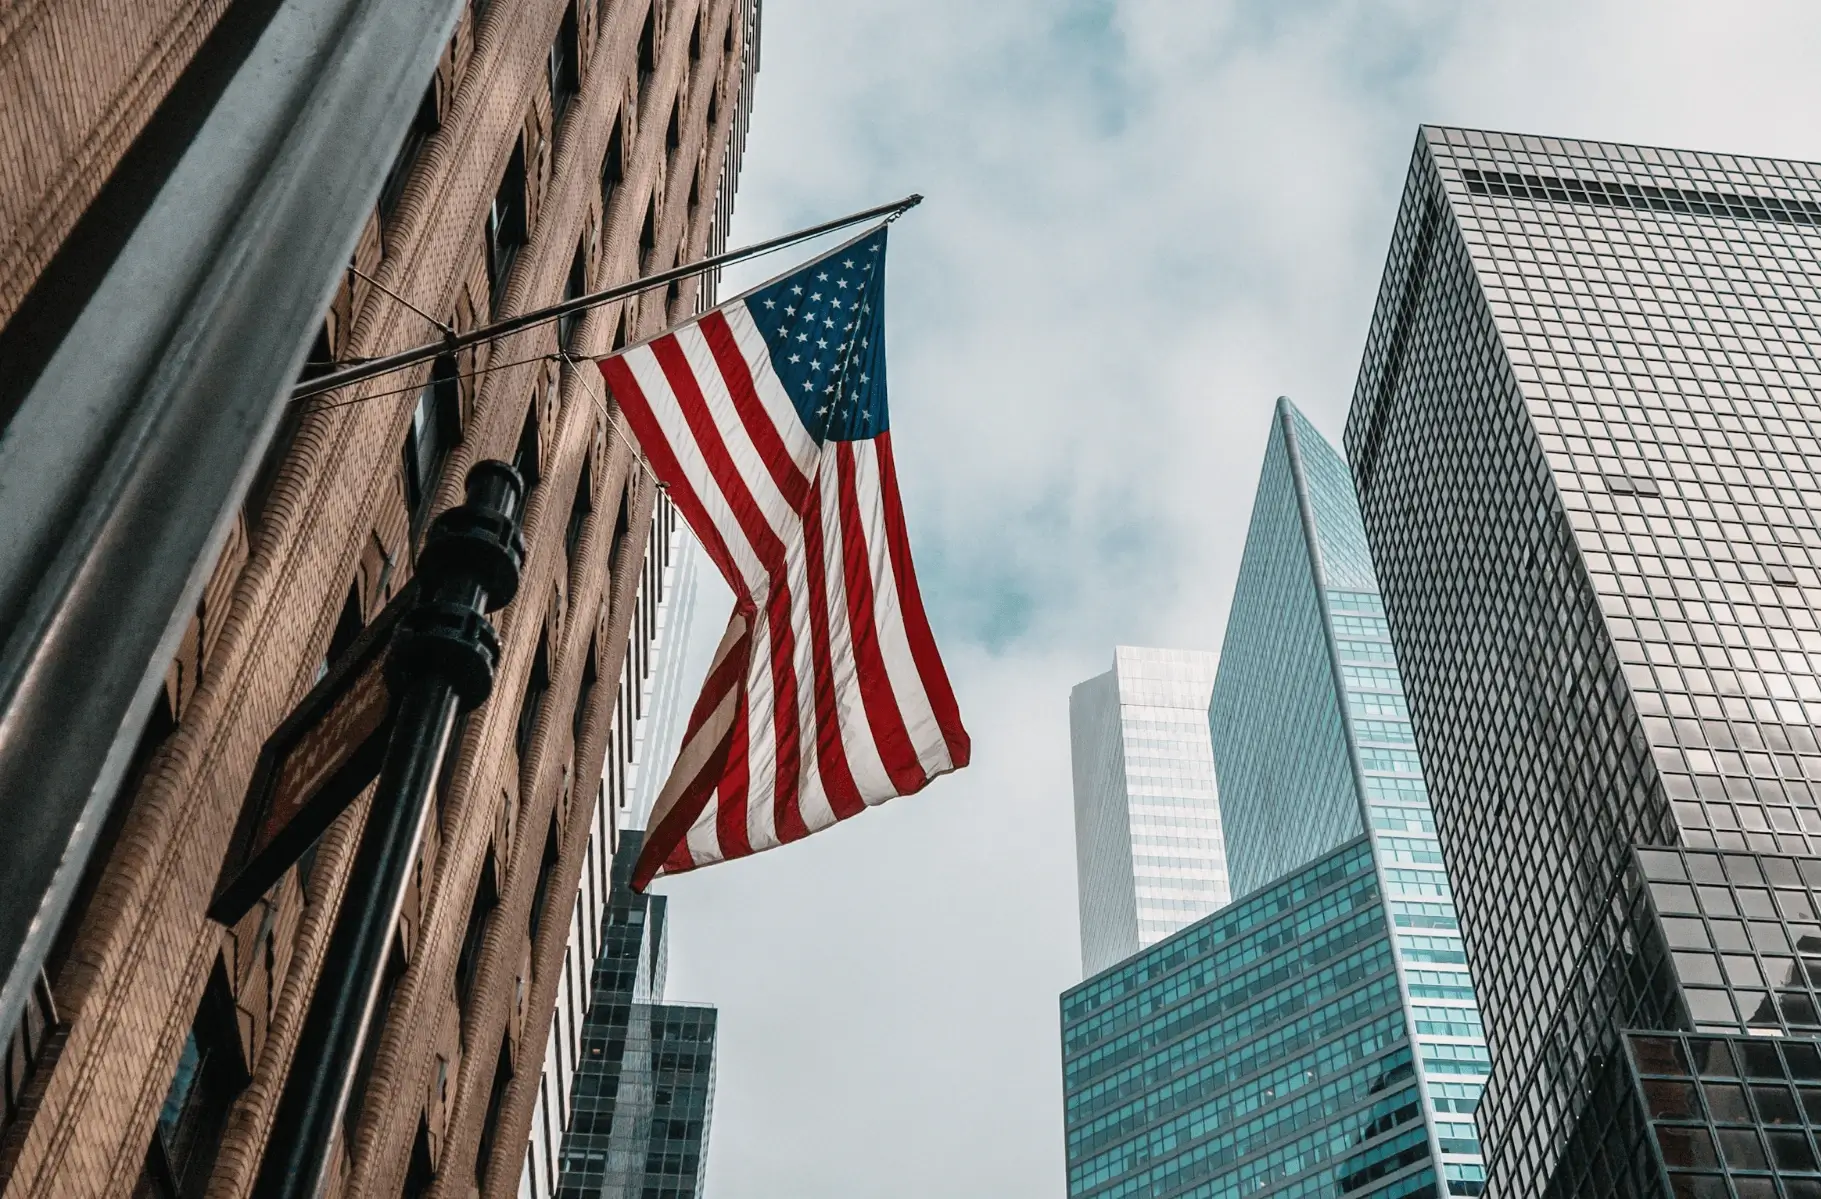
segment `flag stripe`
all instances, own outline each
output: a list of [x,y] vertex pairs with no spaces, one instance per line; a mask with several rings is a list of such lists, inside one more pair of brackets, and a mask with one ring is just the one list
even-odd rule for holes
[[880,434],[874,441],[887,537],[904,631],[922,683],[922,689],[944,739],[950,769],[959,769],[968,765],[972,747],[961,723],[958,706],[927,619],[910,556],[909,542],[900,502],[894,454],[889,431]]
[[867,544],[865,522],[857,494],[855,450],[852,442],[837,443],[836,459],[840,492],[839,507],[846,572],[845,589],[860,693],[879,755],[897,793],[923,785],[924,777],[891,686],[875,623],[870,550]]

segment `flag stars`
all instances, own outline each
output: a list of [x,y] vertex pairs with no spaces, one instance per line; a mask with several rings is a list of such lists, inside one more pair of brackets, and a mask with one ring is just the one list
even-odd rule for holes
[[799,296],[803,294],[803,289],[801,285],[792,286],[792,294]]
[[801,360],[801,355],[793,353],[789,357],[789,362],[793,364],[799,363]]
[[776,301],[768,298],[764,301],[764,305],[768,310],[776,308]]
[[826,272],[822,272],[817,275],[817,280],[820,282],[825,282],[829,280],[829,274]]

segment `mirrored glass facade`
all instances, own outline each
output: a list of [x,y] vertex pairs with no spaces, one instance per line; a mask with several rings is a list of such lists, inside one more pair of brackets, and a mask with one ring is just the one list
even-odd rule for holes
[[[1753,1105],[1658,1111],[1639,1079],[1672,1072],[1642,1068],[1624,1030],[1731,1030],[1735,1044],[1777,1035],[1794,1083],[1798,1038],[1815,1036],[1798,940],[1775,883],[1734,882],[1730,862],[1705,854],[1724,881],[1664,881],[1682,911],[1644,902],[1637,847],[1723,850],[1764,863],[1821,855],[1821,722],[1820,480],[1821,167],[1738,156],[1433,128],[1419,134],[1345,437],[1493,1053],[1491,1081],[1479,1113],[1495,1195],[1809,1196],[1805,1156]],[[1751,1137],[1673,1129],[1758,1123]],[[1636,1123],[1669,1120],[1641,1138]]]
[[1081,939],[1084,973],[1095,973],[1225,904],[1231,896],[1205,716],[1216,656],[1196,651],[1119,646],[1113,670],[1074,687],[1070,704]]
[[[1369,845],[1359,838],[1063,994],[1061,1002],[1069,1199],[1225,1199],[1230,1196],[1435,1196],[1438,1174],[1393,951],[1393,938]],[[1469,1109],[1478,1086],[1463,1082],[1460,1102]]]
[[1472,1113],[1489,1061],[1394,649],[1347,464],[1291,402],[1278,400],[1209,710],[1210,732],[1229,833],[1229,863],[1240,888],[1263,886],[1349,838],[1366,835],[1392,931],[1391,954],[1404,983],[1416,1070],[1435,1131],[1434,1153],[1451,1194],[1480,1194],[1484,1175]]
[[624,831],[613,861],[613,891],[603,924],[601,949],[592,972],[592,1001],[581,1024],[579,1061],[569,1085],[569,1111],[560,1154],[556,1199],[698,1199],[703,1192],[714,1082],[716,1011],[707,1005],[663,1003],[666,899],[632,892],[626,884],[642,844],[641,832]]

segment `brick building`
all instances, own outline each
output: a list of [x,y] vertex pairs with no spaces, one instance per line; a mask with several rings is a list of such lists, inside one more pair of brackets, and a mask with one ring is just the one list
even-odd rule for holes
[[[290,407],[211,575],[25,1020],[9,1033],[0,1157],[1,1196],[243,1196],[252,1183],[365,813],[357,803],[235,929],[224,930],[204,917],[261,742],[336,654],[408,579],[416,539],[433,513],[458,501],[465,471],[480,458],[515,459],[529,483],[526,571],[517,600],[495,617],[505,646],[492,701],[465,719],[445,770],[338,1150],[333,1186],[341,1196],[505,1196],[518,1192],[577,890],[623,814],[624,775],[676,518],[643,469],[594,372],[563,357],[603,353],[690,314],[708,297],[689,282]],[[320,364],[378,355],[436,339],[440,322],[461,330],[713,252],[725,239],[757,60],[758,0],[469,0],[310,354]],[[33,312],[34,288],[167,94],[206,53],[226,0],[147,0],[124,14],[98,0],[17,6],[0,41],[0,94],[12,118],[0,130],[0,326]]]

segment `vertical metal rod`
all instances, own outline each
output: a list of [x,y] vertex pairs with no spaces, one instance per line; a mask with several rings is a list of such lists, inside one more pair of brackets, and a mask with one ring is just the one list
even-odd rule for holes
[[317,984],[298,1041],[253,1195],[258,1199],[313,1199],[323,1192],[331,1149],[344,1112],[365,1036],[378,1034],[372,1023],[386,960],[423,831],[429,801],[457,713],[457,694],[447,682],[432,677],[413,684],[400,698],[396,723]]
[[501,644],[485,614],[506,605],[516,592],[525,548],[516,523],[525,488],[516,470],[501,461],[482,461],[469,472],[466,503],[442,513],[432,525],[418,560],[418,599],[400,621],[386,662],[395,720],[372,804],[298,1041],[252,1195],[254,1199],[316,1199],[325,1189],[327,1170],[366,1036],[375,1035],[374,1008],[435,785],[457,714],[484,704],[491,692]]

